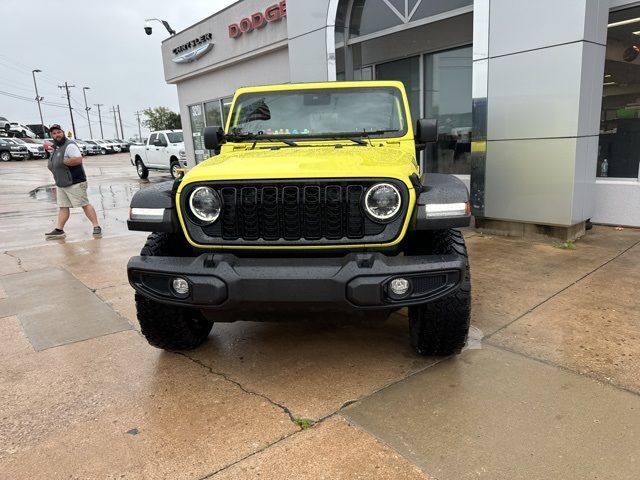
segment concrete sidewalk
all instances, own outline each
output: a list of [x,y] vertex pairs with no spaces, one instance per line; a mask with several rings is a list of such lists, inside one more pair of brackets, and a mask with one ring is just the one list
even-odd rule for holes
[[[139,252],[146,236],[125,231],[128,197],[149,183],[137,180],[125,154],[87,160],[91,196],[106,227],[104,239],[92,240],[87,222],[73,214],[66,241],[44,242],[43,237],[56,211],[46,187],[50,177],[42,161],[0,164],[0,474],[0,478],[148,478],[187,479],[306,478],[571,479],[640,479],[640,231],[596,227],[571,250],[472,233],[468,235],[473,281],[473,340],[470,348],[454,359],[418,358],[409,347],[406,316],[396,314],[384,324],[340,318],[314,323],[301,319],[279,323],[216,324],[207,344],[193,352],[167,353],[150,347],[138,332],[131,287],[126,282],[126,260]],[[151,182],[167,179],[153,174]]]

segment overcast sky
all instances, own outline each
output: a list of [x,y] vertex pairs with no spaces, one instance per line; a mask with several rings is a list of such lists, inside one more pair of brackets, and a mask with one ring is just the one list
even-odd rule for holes
[[42,105],[45,126],[59,122],[67,131],[72,129],[64,92],[57,87],[66,81],[75,88],[70,89],[78,138],[89,139],[89,130],[84,109],[83,87],[89,87],[87,94],[94,138],[100,138],[97,107],[91,105],[98,103],[105,104],[101,108],[105,138],[113,138],[115,134],[113,114],[109,112],[112,106],[119,104],[126,139],[137,133],[137,122],[133,112],[149,107],[164,106],[178,112],[176,86],[165,84],[162,65],[160,43],[169,35],[161,24],[154,22],[152,36],[147,36],[143,29],[145,18],[166,19],[174,30],[179,31],[235,2],[231,0],[68,0],[61,1],[38,0],[0,0],[1,22],[0,35],[0,115],[23,124],[40,123],[31,70],[40,69],[43,73],[36,73],[39,94],[45,98],[44,102],[65,106]]

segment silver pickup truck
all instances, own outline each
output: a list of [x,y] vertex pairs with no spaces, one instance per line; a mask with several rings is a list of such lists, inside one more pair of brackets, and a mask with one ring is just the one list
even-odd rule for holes
[[163,130],[151,133],[145,145],[130,147],[130,156],[131,164],[136,167],[137,174],[142,179],[147,179],[150,170],[169,171],[174,179],[177,175],[177,169],[187,166],[186,156],[183,138],[183,132],[180,130]]

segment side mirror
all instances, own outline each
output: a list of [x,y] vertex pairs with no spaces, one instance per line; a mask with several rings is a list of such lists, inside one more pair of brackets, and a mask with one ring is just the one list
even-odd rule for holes
[[416,143],[423,144],[433,143],[437,141],[438,133],[438,123],[437,119],[419,119],[416,124],[415,139]]
[[208,126],[210,127],[205,127],[203,131],[204,143],[205,148],[213,151],[217,154],[219,153],[221,145],[224,139],[223,131],[221,127],[213,126]]

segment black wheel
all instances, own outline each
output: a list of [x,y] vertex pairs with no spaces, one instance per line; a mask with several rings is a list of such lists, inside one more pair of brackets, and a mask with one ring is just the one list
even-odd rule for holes
[[100,152],[102,155],[106,155],[107,154],[107,150],[105,148],[101,148]]
[[174,179],[176,178],[178,173],[176,169],[180,168],[180,164],[176,161],[171,161],[170,170],[171,175]]
[[4,127],[4,130],[8,132],[9,130],[10,132],[10,128],[11,128],[9,123],[6,123]]
[[4,162],[7,162],[11,160],[11,155],[9,152],[5,151],[4,151],[0,153],[0,160]]
[[[158,348],[172,351],[193,349],[205,342],[213,326],[213,322],[204,318],[198,310],[171,306],[156,302],[136,293],[135,298],[138,319],[142,333],[150,344]],[[189,255],[192,250],[185,245],[184,237],[166,233],[154,233],[149,236],[146,243],[141,252],[141,256],[177,256]]]
[[[460,289],[451,294],[438,300],[415,306],[409,307],[409,325],[411,344],[420,355],[429,355],[442,356],[460,353],[465,344],[470,324],[471,296],[471,285],[468,261]],[[468,259],[467,251],[464,239],[461,233],[456,229],[434,231],[419,237],[414,237],[407,247],[408,254],[459,254]]]
[[138,175],[140,179],[147,179],[149,174],[149,171],[140,159],[139,159],[137,160],[136,161],[136,170]]

